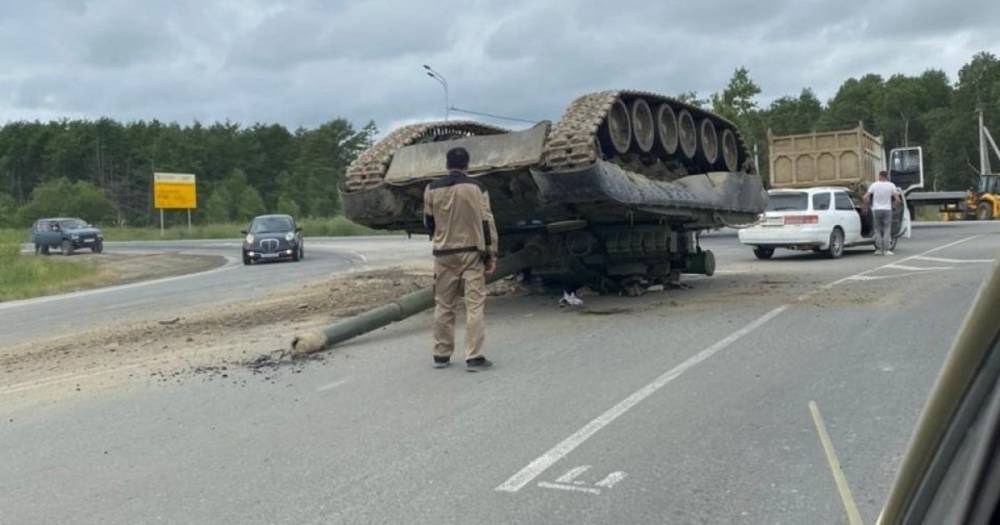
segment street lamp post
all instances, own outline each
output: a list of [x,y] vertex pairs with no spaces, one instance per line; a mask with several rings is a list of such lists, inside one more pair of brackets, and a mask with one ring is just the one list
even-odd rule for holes
[[423,67],[427,75],[440,83],[443,87],[445,98],[445,121],[447,121],[449,117],[450,106],[449,91],[447,80],[441,74],[434,70],[428,65],[424,64]]

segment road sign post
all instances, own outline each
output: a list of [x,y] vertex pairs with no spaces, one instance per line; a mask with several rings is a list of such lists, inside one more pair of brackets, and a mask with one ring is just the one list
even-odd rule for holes
[[164,209],[187,209],[188,231],[191,231],[191,210],[197,208],[196,178],[194,174],[166,173],[154,173],[154,207],[160,210],[161,239],[164,235],[165,230],[164,221]]

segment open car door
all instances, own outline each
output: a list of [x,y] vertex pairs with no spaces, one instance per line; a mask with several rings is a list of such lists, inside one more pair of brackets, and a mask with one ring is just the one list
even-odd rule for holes
[[901,191],[903,201],[901,209],[894,209],[892,220],[892,236],[894,240],[902,236],[911,237],[911,211],[906,202],[906,196],[911,192],[924,188],[924,171],[922,151],[922,147],[904,147],[892,149],[889,154],[888,170],[889,178]]
[[897,239],[904,236],[910,239],[912,228],[911,220],[912,219],[909,207],[906,201],[905,194],[901,196],[902,201],[900,205],[893,208],[892,216],[891,229],[892,238]]
[[956,338],[919,420],[880,519],[879,524],[983,524],[1000,523],[1000,264],[995,262],[992,273],[981,289]]

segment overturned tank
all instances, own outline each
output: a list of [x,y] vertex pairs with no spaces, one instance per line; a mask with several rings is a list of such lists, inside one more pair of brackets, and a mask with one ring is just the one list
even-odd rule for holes
[[640,91],[606,91],[585,95],[572,102],[556,125],[546,121],[519,132],[471,121],[431,122],[400,127],[362,153],[348,168],[340,196],[348,219],[373,228],[426,233],[422,221],[422,197],[426,183],[445,174],[445,151],[461,145],[471,153],[469,173],[488,188],[499,234],[501,256],[529,247],[539,253],[529,271],[533,275],[567,284],[595,283],[605,288],[634,289],[643,284],[677,281],[683,273],[712,275],[715,265],[711,252],[700,248],[699,234],[705,230],[753,222],[765,207],[767,195],[734,125],[717,115],[665,96]]

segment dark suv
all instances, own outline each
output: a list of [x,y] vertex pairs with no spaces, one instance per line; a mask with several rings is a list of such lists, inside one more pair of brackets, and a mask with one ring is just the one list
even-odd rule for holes
[[245,235],[242,251],[243,264],[249,265],[254,261],[288,259],[299,262],[304,256],[304,249],[301,228],[297,227],[294,219],[287,215],[264,215],[253,218],[247,230],[240,231]]
[[51,248],[59,248],[63,255],[71,255],[75,249],[88,248],[94,253],[101,253],[103,249],[103,235],[101,230],[78,218],[48,218],[36,220],[32,228],[31,239],[36,253],[48,255]]

